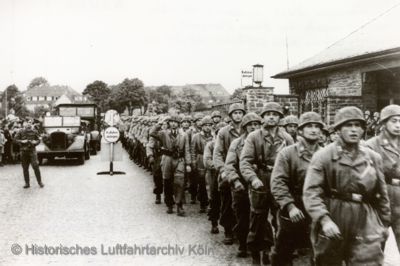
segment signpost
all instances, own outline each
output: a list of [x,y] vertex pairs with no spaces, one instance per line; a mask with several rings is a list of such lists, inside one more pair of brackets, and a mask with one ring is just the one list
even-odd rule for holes
[[105,122],[110,126],[104,130],[104,136],[105,141],[109,143],[110,147],[110,170],[108,171],[99,172],[96,174],[101,175],[106,175],[108,174],[112,176],[112,175],[117,174],[125,174],[125,172],[118,171],[114,171],[113,169],[114,153],[114,143],[117,142],[120,137],[120,135],[119,131],[114,125],[120,121],[120,118],[118,112],[114,110],[110,110],[105,113]]

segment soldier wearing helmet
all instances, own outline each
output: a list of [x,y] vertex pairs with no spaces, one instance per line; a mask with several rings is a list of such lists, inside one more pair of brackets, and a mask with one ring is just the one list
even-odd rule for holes
[[307,212],[312,220],[312,231],[311,235],[316,265],[340,265],[344,262],[349,265],[383,265],[383,253],[381,247],[387,236],[387,227],[390,222],[390,210],[388,194],[383,174],[382,159],[378,153],[360,144],[365,123],[362,111],[356,107],[351,106],[342,108],[336,113],[334,126],[338,133],[339,137],[336,141],[316,152],[311,161],[307,171],[303,189],[303,201]]
[[383,160],[383,171],[387,185],[389,195],[392,214],[391,219],[391,226],[394,233],[398,249],[400,253],[400,145],[399,147],[400,139],[400,105],[389,105],[382,109],[381,114],[380,113],[382,130],[379,135],[370,139],[366,143],[367,147],[369,147],[380,154]]
[[288,134],[292,136],[293,139],[296,143],[297,133],[297,129],[299,121],[297,117],[298,116],[290,115],[283,119],[283,123],[282,124]]
[[220,130],[216,139],[213,157],[215,167],[219,174],[220,181],[221,205],[221,215],[220,224],[224,227],[225,233],[225,238],[223,242],[224,244],[229,245],[233,244],[233,228],[236,222],[232,207],[232,197],[227,176],[226,175],[224,165],[225,165],[225,161],[229,147],[232,141],[237,138],[242,134],[243,130],[241,126],[242,119],[245,114],[244,106],[239,103],[234,103],[229,108],[228,114],[232,120],[231,124],[225,127]]
[[217,111],[213,111],[211,114],[211,117],[213,121],[215,127],[220,121],[221,121],[222,117],[219,111],[215,110]]
[[[161,195],[163,191],[163,182],[161,164],[162,157],[161,148],[161,144],[160,140],[154,137],[150,133],[148,142],[146,146],[146,153],[153,177],[154,187],[153,192],[156,196],[155,204],[161,204]],[[161,123],[157,124],[158,120],[156,117],[152,122],[153,122],[150,132],[157,127],[161,127]]]
[[214,129],[213,139],[207,143],[204,149],[203,161],[205,166],[206,172],[206,180],[209,187],[208,194],[210,205],[208,214],[208,218],[211,222],[211,233],[215,234],[219,233],[218,225],[218,221],[220,217],[220,210],[221,204],[220,193],[218,187],[218,177],[215,166],[214,167],[213,153],[215,145],[215,140],[218,133],[220,129],[224,128],[227,124],[221,121]]
[[[292,257],[295,249],[311,248],[311,244],[309,240],[311,220],[305,210],[302,199],[302,191],[303,183],[308,166],[313,154],[321,148],[318,143],[321,132],[324,125],[320,115],[314,112],[306,112],[300,116],[298,129],[299,133],[298,142],[283,149],[277,156],[271,176],[271,192],[275,200],[279,206],[278,216],[279,228],[276,235],[276,242],[271,257],[271,266],[292,265]],[[313,260],[310,253],[310,261]]]
[[188,132],[190,129],[192,117],[189,115],[185,115],[187,116],[183,116],[183,118],[181,120],[181,127],[184,132],[188,133]]
[[[283,129],[278,126],[279,122],[283,117],[282,107],[278,103],[272,102],[267,102],[261,112],[261,116],[264,122],[262,128],[250,133],[245,142],[240,159],[240,170],[243,177],[249,186],[251,210],[250,225],[250,230],[247,241],[248,247],[251,251],[254,264],[260,264],[260,252],[263,251],[263,264],[269,264],[269,254],[274,242],[271,225],[268,219],[268,212],[271,210],[272,217],[276,216],[277,207],[273,200],[270,190],[270,176],[277,154],[285,147],[294,143],[292,137]],[[253,168],[256,164],[257,169]],[[273,223],[276,222],[276,217]]]
[[237,223],[235,227],[236,235],[239,241],[239,250],[237,254],[238,257],[247,257],[247,238],[249,230],[250,205],[247,184],[240,173],[239,164],[240,156],[246,137],[252,132],[259,128],[261,123],[261,117],[255,113],[248,113],[243,117],[242,124],[243,132],[240,137],[232,141],[227,154],[224,168],[232,189],[232,195],[233,207]]
[[180,119],[176,116],[172,116],[169,120],[169,130],[161,130],[161,126],[156,126],[151,132],[151,136],[159,140],[160,141],[162,157],[162,171],[164,183],[164,194],[167,207],[167,213],[169,214],[173,213],[173,206],[175,202],[177,205],[177,212],[178,216],[186,216],[183,208],[184,192],[184,186],[185,184],[184,179],[185,171],[191,172],[191,163],[190,146],[187,134],[178,130]]
[[200,202],[200,213],[205,213],[208,203],[208,199],[206,187],[205,174],[205,169],[203,161],[204,148],[207,143],[213,139],[211,131],[212,130],[213,122],[210,116],[205,116],[201,121],[201,132],[194,134],[192,138],[191,144],[192,166],[192,173],[193,177],[190,184],[190,192],[192,196],[192,200],[198,199]]
[[193,135],[201,131],[201,120],[203,119],[204,115],[203,113],[197,113],[194,115],[192,129],[191,128],[192,134]]

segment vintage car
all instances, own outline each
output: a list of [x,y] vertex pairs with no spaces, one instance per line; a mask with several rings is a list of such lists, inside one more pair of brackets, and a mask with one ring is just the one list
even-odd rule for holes
[[82,130],[81,119],[79,116],[45,116],[43,123],[43,128],[44,132],[41,137],[41,143],[36,147],[39,163],[42,164],[44,157],[50,161],[57,157],[72,158],[77,158],[80,164],[84,164],[85,160],[90,158],[90,142],[85,131]]
[[63,116],[80,116],[81,120],[82,131],[85,131],[89,140],[90,144],[90,155],[96,155],[98,150],[99,152],[101,148],[101,136],[99,131],[100,125],[100,119],[97,108],[97,105],[92,103],[63,103],[57,105],[56,108],[58,115]]

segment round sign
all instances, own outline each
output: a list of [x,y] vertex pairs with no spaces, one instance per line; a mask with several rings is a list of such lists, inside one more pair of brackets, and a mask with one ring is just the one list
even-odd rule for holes
[[120,122],[120,118],[119,113],[115,110],[108,110],[105,114],[104,120],[108,125],[113,126]]
[[116,142],[119,138],[120,137],[120,133],[118,129],[115,127],[109,127],[105,129],[104,134],[104,138],[107,142],[112,143]]

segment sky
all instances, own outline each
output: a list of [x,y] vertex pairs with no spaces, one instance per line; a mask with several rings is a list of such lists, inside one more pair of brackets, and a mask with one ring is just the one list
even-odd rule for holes
[[241,70],[251,70],[254,64],[264,64],[264,86],[274,86],[276,93],[288,93],[288,81],[268,78],[287,69],[287,61],[293,66],[323,50],[359,27],[400,2],[400,0],[338,0],[332,1],[310,0],[282,0],[278,1],[258,0],[141,0],[0,0],[0,92],[13,83],[23,92],[32,79],[39,76],[45,77],[51,85],[68,85],[81,93],[90,82],[101,80],[110,85],[119,84],[124,78],[140,78],[146,86],[181,85],[199,83],[220,83],[230,92],[241,86]]

